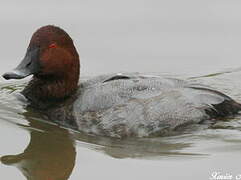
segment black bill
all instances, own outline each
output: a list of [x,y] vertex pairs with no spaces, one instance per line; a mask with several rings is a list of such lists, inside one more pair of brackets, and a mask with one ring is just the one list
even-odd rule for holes
[[4,78],[8,80],[9,79],[21,79],[26,77],[32,74],[38,73],[40,69],[39,60],[39,48],[35,48],[31,50],[28,50],[24,58],[21,62],[13,71],[9,72],[6,73],[2,75],[3,77]]

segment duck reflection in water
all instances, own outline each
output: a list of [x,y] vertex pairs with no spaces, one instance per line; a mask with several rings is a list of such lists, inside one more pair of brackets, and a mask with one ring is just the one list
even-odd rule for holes
[[76,155],[74,140],[72,140],[67,130],[60,128],[56,126],[34,120],[30,120],[30,126],[32,129],[30,133],[31,139],[29,144],[22,154],[14,155],[9,155],[1,157],[1,161],[3,164],[16,166],[23,174],[28,180],[67,180],[69,177],[74,167]]

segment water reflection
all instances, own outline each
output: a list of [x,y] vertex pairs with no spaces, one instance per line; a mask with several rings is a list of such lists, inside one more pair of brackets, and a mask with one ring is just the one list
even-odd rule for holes
[[1,162],[4,164],[14,166],[18,168],[28,180],[64,180],[68,179],[74,167],[75,163],[76,153],[75,149],[74,142],[71,138],[67,130],[59,128],[59,127],[34,120],[28,119],[30,123],[30,127],[33,129],[30,132],[31,139],[29,144],[26,148],[23,153],[16,155],[9,155],[1,157]]
[[[103,137],[91,136],[80,133],[75,133],[75,139],[79,141],[77,141],[77,145],[83,146],[82,142],[92,143],[92,148],[88,143],[87,147],[88,146],[95,150],[102,152],[112,157],[120,159],[125,158],[139,158],[137,159],[143,158],[147,159],[152,158],[160,158],[170,156],[177,156],[181,157],[186,156],[198,156],[201,154],[197,154],[182,152],[184,149],[192,146],[192,143],[188,142],[183,142],[181,136],[180,139],[177,137],[145,138],[137,138],[119,139]],[[178,143],[178,138],[180,141]]]

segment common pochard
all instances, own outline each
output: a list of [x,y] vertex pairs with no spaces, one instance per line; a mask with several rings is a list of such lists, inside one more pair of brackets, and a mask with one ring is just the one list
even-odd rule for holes
[[187,124],[196,124],[208,120],[234,115],[241,109],[241,105],[226,95],[222,93],[202,85],[193,84],[187,81],[170,78],[165,78],[157,76],[147,76],[136,74],[114,74],[98,76],[85,80],[79,80],[79,71],[80,69],[79,56],[71,38],[63,29],[52,25],[48,25],[40,28],[33,34],[25,56],[21,63],[11,72],[7,72],[2,76],[6,79],[21,79],[33,74],[32,79],[22,92],[29,102],[31,107],[46,114],[50,120],[80,131],[96,135],[116,137],[120,138],[133,136],[142,137],[159,136],[171,133]]

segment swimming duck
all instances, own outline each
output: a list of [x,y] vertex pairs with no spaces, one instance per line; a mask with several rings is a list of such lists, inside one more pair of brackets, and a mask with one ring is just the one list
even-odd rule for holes
[[14,70],[3,75],[4,79],[21,79],[33,74],[32,78],[22,93],[28,100],[31,106],[47,115],[49,119],[71,128],[88,133],[96,135],[115,137],[121,138],[133,136],[142,137],[159,136],[167,134],[176,130],[188,124],[200,123],[206,120],[235,115],[241,109],[241,105],[226,95],[220,92],[203,85],[191,83],[187,81],[171,78],[165,78],[158,76],[148,76],[137,74],[115,74],[103,75],[84,80],[79,81],[79,74],[80,66],[78,53],[70,36],[62,29],[53,25],[50,25],[39,28],[33,35],[31,39],[25,56],[22,61]]

